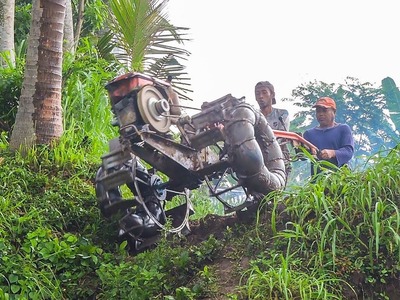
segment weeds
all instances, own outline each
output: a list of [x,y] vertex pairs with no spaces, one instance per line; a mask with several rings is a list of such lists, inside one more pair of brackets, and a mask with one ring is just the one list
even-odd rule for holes
[[247,274],[248,278],[245,287],[246,295],[248,299],[335,299],[341,299],[340,295],[340,291],[335,291],[338,285],[339,279],[326,272],[321,274],[316,273],[305,270],[301,270],[302,261],[296,261],[295,253],[291,255],[274,254],[271,258],[263,258],[253,261],[252,265]]
[[[399,190],[394,187],[396,182],[400,182],[399,155],[398,150],[394,149],[388,156],[376,161],[375,165],[362,172],[352,172],[346,168],[333,172],[328,170],[316,177],[314,182],[307,185],[301,189],[293,189],[297,192],[288,196],[285,202],[286,210],[291,216],[291,221],[286,223],[286,228],[280,231],[276,231],[276,239],[281,241],[286,240],[286,247],[298,251],[300,256],[308,259],[310,268],[319,272],[328,268],[332,272],[350,276],[354,271],[366,274],[368,282],[372,284],[386,282],[389,273],[394,274],[392,270],[396,269],[396,264],[399,260],[400,247],[399,242],[399,225],[400,216],[398,207],[399,201]],[[280,296],[286,298],[286,292],[280,290]],[[351,257],[355,257],[351,262],[347,259]],[[257,274],[256,269],[251,275]],[[307,297],[301,299],[316,299]]]

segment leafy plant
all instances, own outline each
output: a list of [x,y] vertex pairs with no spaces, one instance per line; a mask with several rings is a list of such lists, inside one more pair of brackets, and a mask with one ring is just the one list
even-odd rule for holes
[[387,77],[382,80],[382,89],[385,96],[386,100],[387,107],[389,110],[390,117],[394,124],[396,128],[397,132],[400,132],[400,91],[398,87],[396,85],[393,79],[389,77]]
[[328,273],[323,274],[313,273],[319,271],[315,270],[310,273],[309,271],[300,269],[302,261],[295,261],[295,256],[286,254],[286,256],[273,254],[271,259],[261,258],[252,262],[252,266],[245,274],[248,278],[245,286],[246,296],[250,299],[338,299],[342,299],[340,295],[340,291],[335,291],[340,280]]
[[184,27],[178,27],[171,24],[166,13],[166,6],[168,1],[162,0],[139,1],[137,0],[109,0],[110,10],[109,26],[110,30],[106,35],[111,35],[110,42],[118,48],[116,56],[117,60],[123,63],[128,71],[143,72],[147,73],[158,78],[166,80],[170,76],[174,78],[174,82],[182,98],[187,98],[184,93],[189,92],[187,80],[188,80],[185,68],[178,60],[184,60],[191,54],[181,46],[187,40],[185,32],[189,29]]
[[[333,172],[328,170],[316,177],[314,181],[303,188],[295,191],[285,200],[286,212],[292,215],[292,220],[287,225],[285,229],[277,233],[277,238],[287,240],[287,247],[293,247],[309,260],[308,265],[316,269],[329,268],[333,272],[339,272],[347,276],[356,271],[367,274],[381,282],[386,281],[387,271],[377,272],[377,270],[396,270],[395,261],[399,261],[400,246],[398,233],[400,217],[398,206],[399,193],[394,186],[400,179],[397,165],[400,158],[398,148],[391,151],[386,157],[382,157],[375,165],[361,173],[353,172],[346,168]],[[348,257],[358,257],[358,262],[363,261],[362,266],[354,260],[349,262]],[[389,161],[392,167],[388,168]]]
[[0,131],[10,132],[11,128],[15,121],[15,117],[17,109],[19,97],[21,92],[24,68],[24,64],[22,60],[17,57],[16,66],[14,67],[11,63],[6,67],[0,67]]

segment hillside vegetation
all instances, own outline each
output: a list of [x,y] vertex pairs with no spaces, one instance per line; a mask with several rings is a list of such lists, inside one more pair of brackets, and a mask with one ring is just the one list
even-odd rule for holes
[[261,204],[258,212],[243,212],[239,215],[219,216],[204,210],[210,206],[206,196],[193,192],[195,209],[202,212],[202,217],[195,213],[191,222],[192,233],[184,237],[163,235],[158,245],[153,249],[134,256],[126,252],[125,245],[116,239],[117,220],[107,220],[101,216],[97,207],[93,181],[97,165],[88,163],[75,166],[66,162],[61,165],[56,150],[44,147],[24,157],[3,150],[0,156],[0,299],[398,299],[400,295],[399,275],[400,257],[400,187],[400,151],[399,146],[383,157],[375,158],[375,162],[363,172],[352,172],[347,169],[323,174],[314,181],[282,193],[273,193]]
[[[358,172],[343,168],[335,172],[329,171],[284,191],[269,194],[258,207],[224,216],[213,204],[203,186],[191,194],[195,212],[190,219],[191,233],[185,236],[173,235],[161,232],[157,245],[151,249],[135,255],[128,253],[129,245],[117,239],[119,215],[106,219],[100,214],[94,187],[95,175],[110,140],[118,136],[115,120],[106,86],[116,76],[132,71],[144,73],[160,79],[174,78],[172,83],[185,107],[191,108],[191,79],[182,63],[191,54],[182,46],[188,39],[187,28],[174,26],[165,17],[166,0],[153,7],[150,1],[113,0],[109,1],[78,1],[85,6],[84,13],[76,6],[72,13],[74,22],[83,21],[75,53],[63,53],[61,101],[56,109],[62,113],[64,133],[49,146],[35,145],[24,153],[9,153],[10,140],[17,123],[25,120],[16,118],[18,109],[36,102],[33,97],[21,97],[21,93],[30,83],[25,79],[25,67],[38,58],[27,56],[28,47],[43,49],[42,40],[26,39],[29,31],[39,25],[52,14],[44,14],[40,21],[31,23],[31,16],[40,16],[31,10],[31,1],[16,1],[15,28],[16,61],[0,67],[0,299],[147,299],[351,299],[400,299],[400,218],[399,207],[400,147],[365,160],[380,149],[394,148],[398,142],[400,123],[399,115],[400,92],[392,78],[386,77],[378,87],[351,77],[339,84],[316,81],[299,85],[292,93],[293,98],[284,99],[300,109],[291,122],[291,131],[301,132],[312,127],[313,105],[321,95],[333,97],[338,103],[337,122],[350,124],[356,138],[354,166],[364,165]],[[293,168],[292,177],[304,179],[310,168]],[[37,84],[34,96],[44,95],[44,86]],[[115,47],[126,50],[127,55],[113,54]],[[39,113],[46,115],[45,105],[35,105]],[[42,58],[37,64],[46,69],[42,64],[52,63]],[[22,134],[29,132],[24,125],[19,127]],[[27,79],[38,78],[27,72]],[[54,64],[60,66],[58,57]]]

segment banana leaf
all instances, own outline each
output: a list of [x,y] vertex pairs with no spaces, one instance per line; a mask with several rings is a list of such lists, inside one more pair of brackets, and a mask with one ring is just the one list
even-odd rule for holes
[[382,80],[382,90],[386,99],[387,107],[389,111],[390,116],[395,126],[397,131],[400,131],[400,91],[398,87],[396,86],[395,82],[392,78],[388,77],[387,77]]

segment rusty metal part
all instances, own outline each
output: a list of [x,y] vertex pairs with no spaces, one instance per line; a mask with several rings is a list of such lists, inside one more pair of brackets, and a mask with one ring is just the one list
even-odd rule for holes
[[[235,211],[241,210],[253,204],[251,195],[250,195],[245,187],[241,183],[234,173],[231,167],[228,167],[220,173],[220,175],[213,179],[211,179],[207,176],[205,177],[205,181],[209,190],[211,197],[215,197],[219,202],[223,204],[225,215]],[[233,191],[237,192],[238,188],[240,191],[240,195],[245,197],[239,203],[232,204],[229,198],[225,198]]]
[[303,144],[311,150],[315,150],[316,153],[320,152],[319,151],[319,149],[314,145],[312,143],[308,141],[298,134],[294,132],[283,131],[277,130],[273,130],[274,134],[277,138],[286,138],[284,139],[294,140],[302,144]]
[[[128,240],[133,252],[138,251],[140,247],[143,247],[158,234],[161,229],[171,233],[186,232],[190,232],[189,221],[189,215],[193,212],[191,203],[188,194],[188,190],[181,192],[174,191],[166,189],[160,177],[155,174],[151,174],[136,158],[131,159],[121,164],[114,163],[122,156],[117,150],[115,140],[112,144],[114,148],[111,152],[117,158],[111,159],[111,155],[102,156],[105,158],[103,166],[99,168],[96,177],[96,193],[102,214],[106,217],[116,214],[122,214],[119,224],[119,238]],[[181,205],[182,208],[176,207],[172,210],[165,211],[163,203],[168,193],[172,193],[186,197],[185,203]],[[126,185],[135,196],[131,199],[123,199],[121,189],[123,185]],[[172,219],[173,227],[168,229],[164,227],[167,217]],[[174,215],[179,212],[179,216]]]
[[141,73],[135,72],[129,72],[129,73],[118,76],[108,83],[105,87],[107,89],[112,106],[117,103],[128,94],[135,89],[138,90],[145,86],[150,85],[162,87],[164,89],[170,88],[170,83]]

